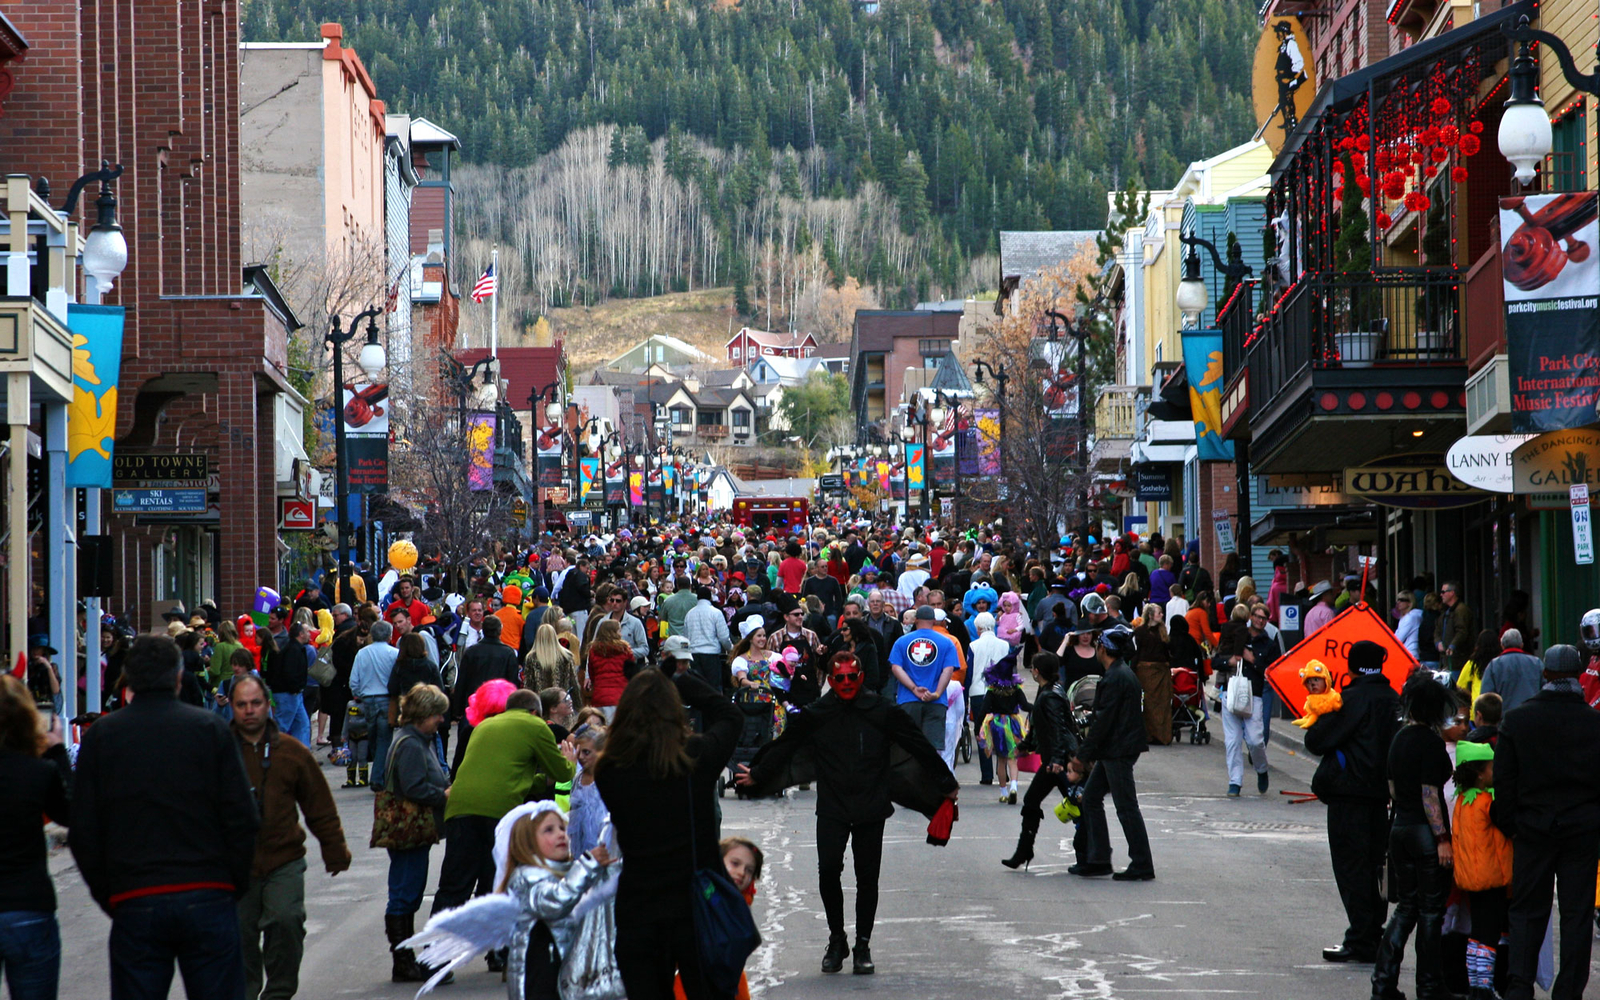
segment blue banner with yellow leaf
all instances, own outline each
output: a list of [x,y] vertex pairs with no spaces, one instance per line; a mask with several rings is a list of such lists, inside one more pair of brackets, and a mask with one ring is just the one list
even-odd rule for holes
[[1223,387],[1223,350],[1222,331],[1218,329],[1182,331],[1182,350],[1189,388],[1192,416],[1195,428],[1198,458],[1205,461],[1232,461],[1234,457],[1234,442],[1222,438],[1221,398]]
[[110,488],[112,484],[113,453],[121,353],[125,314],[123,306],[68,304],[68,325],[72,335],[72,371],[73,397],[68,407],[68,466],[66,472],[66,486],[78,488]]

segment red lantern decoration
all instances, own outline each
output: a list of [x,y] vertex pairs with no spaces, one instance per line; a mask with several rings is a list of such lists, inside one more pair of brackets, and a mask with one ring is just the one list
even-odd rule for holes
[[1472,121],[1469,126],[1470,132],[1476,135],[1481,134],[1484,130],[1484,124],[1480,121]]
[[1356,140],[1356,146],[1362,152],[1367,152],[1371,150],[1371,138],[1367,133],[1363,132]]
[[1466,182],[1469,176],[1467,167],[1462,166],[1456,166],[1452,171],[1451,175],[1453,182],[1458,184]]
[[1351,153],[1351,162],[1354,168],[1358,170],[1364,170],[1366,165],[1366,157],[1360,152]]
[[[1465,135],[1460,138],[1459,147],[1463,155],[1470,156],[1476,155],[1481,150],[1481,141],[1475,133],[1471,135]],[[1475,127],[1482,124],[1474,122]],[[1474,129],[1475,132],[1480,129]]]
[[1437,97],[1432,102],[1430,107],[1434,115],[1438,116],[1442,116],[1450,113],[1452,107],[1450,102],[1447,98],[1441,97]]
[[1431,158],[1436,163],[1441,163],[1448,159],[1449,154],[1447,149],[1440,147],[1436,147],[1431,150]]
[[1376,216],[1376,220],[1377,224],[1380,229],[1387,229],[1392,223],[1392,218],[1387,212],[1379,212]]
[[1439,143],[1445,146],[1454,146],[1458,143],[1461,133],[1454,125],[1444,125],[1439,130]]
[[1440,134],[1440,130],[1435,127],[1429,127],[1421,131],[1418,135],[1419,144],[1425,146],[1431,146],[1435,145],[1439,142]]
[[1430,205],[1430,199],[1419,191],[1413,191],[1405,196],[1405,207],[1412,212],[1419,214],[1425,213]]
[[1424,170],[1424,174],[1426,178],[1432,178],[1436,176],[1438,172],[1438,168],[1429,164]]

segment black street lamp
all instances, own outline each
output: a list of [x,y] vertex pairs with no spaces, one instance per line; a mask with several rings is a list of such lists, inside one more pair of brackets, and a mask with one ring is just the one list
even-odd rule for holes
[[346,557],[353,532],[348,519],[349,473],[346,449],[345,419],[342,395],[344,390],[343,367],[344,345],[355,337],[362,319],[367,319],[366,340],[358,356],[358,366],[372,379],[386,366],[386,354],[378,340],[379,334],[376,319],[383,310],[370,307],[352,318],[348,330],[342,330],[339,316],[332,317],[331,329],[324,341],[333,349],[333,375],[336,412],[334,420],[336,456],[336,508],[335,522],[338,533],[336,553],[337,601],[349,601],[348,581],[350,562]]
[[98,304],[128,263],[128,248],[122,229],[117,221],[117,200],[111,185],[124,173],[121,164],[113,166],[102,159],[101,169],[78,178],[70,188],[63,210],[69,218],[74,214],[81,194],[89,183],[99,182],[100,190],[95,202],[97,221],[85,239],[82,251],[82,270],[94,280],[94,285],[85,289],[89,303]]
[[1243,261],[1242,250],[1236,242],[1228,248],[1228,258],[1226,263],[1214,244],[1206,239],[1191,235],[1184,235],[1179,237],[1181,243],[1191,248],[1184,261],[1184,271],[1178,292],[1177,300],[1180,310],[1187,317],[1194,299],[1198,299],[1198,307],[1193,310],[1195,318],[1205,310],[1207,295],[1200,271],[1200,260],[1196,248],[1203,248],[1209,252],[1216,270],[1224,279],[1224,301],[1228,298],[1235,286],[1245,278],[1253,275],[1253,268]]
[[1567,82],[1578,91],[1600,98],[1600,71],[1585,74],[1578,71],[1570,49],[1558,35],[1531,27],[1529,18],[1523,14],[1514,25],[1502,24],[1502,31],[1509,40],[1520,44],[1509,74],[1510,88],[1498,132],[1498,146],[1504,156],[1516,167],[1515,175],[1520,185],[1527,186],[1534,180],[1538,168],[1550,154],[1553,142],[1552,127],[1538,93],[1538,70],[1531,53],[1531,44],[1537,42],[1547,46],[1557,59]]

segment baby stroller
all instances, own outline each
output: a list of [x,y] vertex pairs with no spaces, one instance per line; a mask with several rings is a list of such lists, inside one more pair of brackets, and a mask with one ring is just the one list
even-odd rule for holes
[[[740,687],[734,694],[734,702],[744,716],[742,730],[728,765],[727,773],[718,779],[718,797],[722,796],[727,788],[734,785],[741,766],[748,766],[761,747],[773,739],[775,708],[770,691]],[[746,797],[744,790],[734,788],[738,797]]]
[[1179,667],[1172,670],[1173,695],[1171,708],[1172,712],[1172,730],[1174,742],[1181,742],[1183,730],[1188,730],[1190,744],[1210,744],[1210,734],[1207,729],[1204,696],[1198,674],[1190,669]]
[[1074,724],[1080,732],[1086,732],[1093,715],[1093,708],[1100,675],[1089,675],[1076,680],[1068,687],[1066,692]]

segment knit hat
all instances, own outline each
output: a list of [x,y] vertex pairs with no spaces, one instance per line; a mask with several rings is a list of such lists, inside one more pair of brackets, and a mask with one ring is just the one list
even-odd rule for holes
[[1559,644],[1550,647],[1545,653],[1543,668],[1546,673],[1555,674],[1578,674],[1584,670],[1584,661],[1578,650],[1571,645]]
[[515,606],[521,604],[523,596],[523,592],[521,588],[515,585],[511,585],[504,588],[501,593],[502,601],[506,604]]
[[1348,656],[1348,661],[1351,672],[1357,674],[1371,674],[1381,672],[1388,653],[1381,645],[1371,641],[1363,640],[1352,644]]
[[1494,746],[1487,743],[1479,743],[1463,740],[1456,744],[1456,762],[1458,766],[1474,761],[1493,760],[1495,752]]

